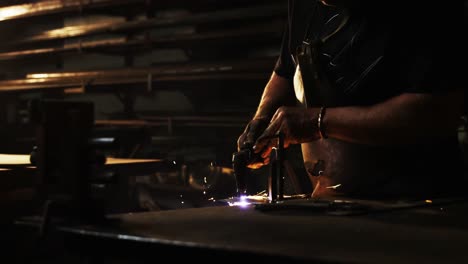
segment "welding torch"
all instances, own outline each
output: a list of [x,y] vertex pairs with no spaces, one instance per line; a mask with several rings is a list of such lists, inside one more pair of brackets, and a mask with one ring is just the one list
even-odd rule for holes
[[246,195],[247,189],[247,179],[250,173],[249,165],[261,159],[260,155],[256,154],[253,149],[252,145],[248,144],[237,152],[233,153],[232,160],[233,171],[236,179],[237,189],[237,193],[239,196]]

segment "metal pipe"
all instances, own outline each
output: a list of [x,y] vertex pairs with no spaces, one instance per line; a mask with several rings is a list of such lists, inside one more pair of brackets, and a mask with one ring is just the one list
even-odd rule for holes
[[0,22],[10,20],[47,15],[70,12],[80,12],[84,9],[89,9],[110,6],[120,6],[126,4],[134,4],[143,3],[147,0],[46,0],[34,3],[30,3],[10,6],[0,8]]
[[148,68],[137,68],[117,70],[111,70],[80,72],[68,72],[46,73],[29,74],[26,79],[0,81],[0,92],[29,91],[40,89],[61,89],[79,87],[85,87],[88,92],[92,86],[109,85],[142,84],[141,89],[146,91],[147,79],[147,75],[152,74],[153,82],[186,81],[217,80],[262,80],[266,78],[272,62],[270,58],[261,60],[250,61],[248,65],[242,62],[238,61],[214,64],[193,63],[189,65],[170,65]]
[[268,195],[270,203],[275,203],[284,199],[284,159],[285,161],[284,152],[284,136],[281,132],[275,136],[277,142],[277,146],[272,148],[272,151],[270,155],[270,174],[268,178]]
[[5,61],[36,56],[41,56],[73,52],[90,52],[104,50],[107,52],[114,49],[121,49],[130,50],[134,48],[140,50],[150,45],[152,49],[171,47],[171,48],[178,47],[192,46],[198,43],[208,44],[208,42],[216,43],[221,42],[221,43],[244,42],[250,42],[259,39],[262,41],[267,41],[281,36],[281,32],[276,29],[268,27],[259,27],[257,28],[251,28],[243,30],[237,30],[214,32],[199,34],[188,34],[161,36],[153,39],[133,40],[128,41],[122,38],[118,38],[99,41],[93,41],[88,43],[84,42],[80,42],[75,44],[70,44],[63,47],[54,47],[37,49],[14,51],[0,53],[0,61]]
[[144,20],[125,22],[107,22],[98,24],[64,27],[46,31],[40,33],[11,43],[2,43],[1,46],[6,46],[19,43],[21,44],[63,39],[70,39],[80,37],[91,36],[99,34],[116,33],[123,33],[132,31],[149,29],[199,24],[204,24],[228,21],[232,20],[261,19],[279,16],[280,17],[286,15],[284,6],[281,4],[269,4],[259,6],[243,8],[238,8],[226,10],[218,10],[210,12],[206,12],[185,16],[166,18],[155,18]]

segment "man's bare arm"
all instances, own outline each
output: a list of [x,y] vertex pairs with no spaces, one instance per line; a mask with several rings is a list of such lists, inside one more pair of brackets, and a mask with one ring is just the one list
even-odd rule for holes
[[463,103],[464,95],[462,91],[454,91],[446,94],[437,95],[425,94],[405,93],[378,104],[366,107],[346,107],[332,108],[328,109],[324,119],[324,129],[329,137],[351,142],[378,145],[401,144],[407,144],[423,142],[445,138],[453,134],[459,125],[461,116],[463,112]]
[[291,105],[294,101],[294,92],[290,84],[289,80],[280,76],[273,72],[273,73],[264,90],[258,107],[253,119],[264,118],[269,120],[274,114],[278,107],[285,105]]
[[[381,103],[370,106],[358,106],[327,108],[323,123],[323,130],[328,137],[355,143],[373,145],[393,145],[414,144],[446,138],[453,135],[460,123],[460,118],[463,112],[464,96],[463,91],[455,91],[442,95],[407,93],[399,95]],[[268,157],[274,142],[269,139],[278,132],[282,132],[285,136],[285,148],[289,145],[314,141],[320,138],[318,130],[318,120],[319,108],[279,107],[266,130],[258,139],[254,147],[256,152],[261,154],[263,158]]]

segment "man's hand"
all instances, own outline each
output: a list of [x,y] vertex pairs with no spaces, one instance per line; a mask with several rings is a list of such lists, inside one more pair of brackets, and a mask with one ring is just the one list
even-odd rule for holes
[[[267,127],[269,123],[269,118],[255,118],[250,121],[246,127],[242,135],[238,139],[237,143],[239,152],[242,149],[248,148],[252,148],[258,138],[264,131]],[[260,159],[256,162],[248,165],[249,168],[256,169],[261,167],[266,164],[267,160],[262,160]]]
[[268,159],[272,148],[276,146],[276,138],[273,137],[281,132],[284,136],[284,147],[287,148],[291,144],[296,144],[313,141],[320,138],[318,131],[317,121],[319,109],[315,108],[291,107],[280,107],[271,120],[269,125],[261,136],[257,140],[254,146],[254,151],[260,155],[264,159]]
[[[291,104],[295,103],[294,88],[293,90],[289,80],[274,73],[272,75],[265,88],[260,102],[254,118],[250,121],[242,135],[239,138],[237,143],[239,150],[247,148],[252,148],[258,138],[265,130],[270,122],[271,117],[274,112],[279,106]],[[250,164],[248,167],[253,169],[258,168],[268,163],[268,160],[262,160],[258,154],[258,159],[253,159],[259,161],[254,164]]]
[[258,138],[264,131],[267,127],[269,122],[269,119],[265,118],[253,118],[247,125],[243,133],[238,139],[237,143],[238,149],[239,150],[250,147],[253,147],[254,144]]

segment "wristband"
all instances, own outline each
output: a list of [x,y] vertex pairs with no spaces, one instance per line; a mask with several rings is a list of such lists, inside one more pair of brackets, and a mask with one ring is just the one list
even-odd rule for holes
[[326,111],[326,107],[321,107],[318,115],[317,124],[319,134],[322,139],[324,139],[328,138],[324,130],[323,123],[324,118]]

